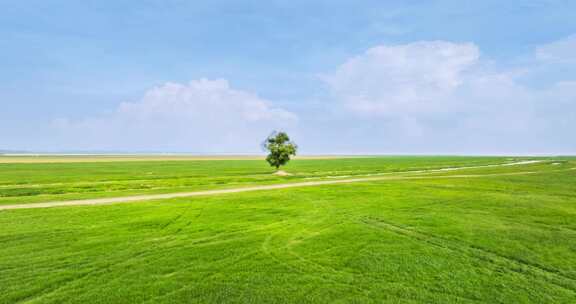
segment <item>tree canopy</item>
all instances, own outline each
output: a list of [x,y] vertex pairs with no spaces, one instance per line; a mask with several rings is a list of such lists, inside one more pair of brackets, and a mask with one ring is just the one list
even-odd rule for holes
[[296,144],[290,140],[289,136],[284,132],[280,132],[276,131],[269,135],[263,144],[264,149],[270,153],[266,156],[266,160],[270,165],[278,170],[282,166],[288,163],[291,157],[296,155],[297,149],[298,148]]

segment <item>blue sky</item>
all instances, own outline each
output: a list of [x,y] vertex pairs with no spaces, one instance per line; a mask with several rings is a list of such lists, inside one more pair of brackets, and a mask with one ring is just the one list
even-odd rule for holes
[[305,153],[454,153],[477,154],[519,153],[576,153],[576,97],[576,1],[179,1],[58,1],[0,0],[0,148],[51,151],[77,150],[211,152],[257,152],[261,139],[273,129],[284,129],[292,133]]

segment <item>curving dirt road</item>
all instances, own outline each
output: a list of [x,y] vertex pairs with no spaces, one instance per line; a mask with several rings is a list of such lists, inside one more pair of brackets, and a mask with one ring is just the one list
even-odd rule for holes
[[[126,203],[164,199],[187,197],[204,196],[254,191],[292,188],[347,183],[363,182],[387,180],[400,180],[419,179],[442,178],[468,178],[490,176],[525,175],[537,173],[537,172],[528,172],[501,173],[485,174],[452,175],[448,176],[384,176],[329,180],[317,181],[297,182],[285,184],[266,185],[229,189],[212,190],[161,194],[156,194],[132,196],[78,200],[62,201],[58,201],[39,203],[4,205],[0,205],[0,211],[5,210],[42,208],[90,205],[102,205],[122,203]],[[493,165],[476,166],[466,167],[455,167],[438,169],[411,171],[395,172],[389,174],[421,173],[428,173],[491,167],[511,166],[537,163],[543,161],[539,160],[535,160]]]

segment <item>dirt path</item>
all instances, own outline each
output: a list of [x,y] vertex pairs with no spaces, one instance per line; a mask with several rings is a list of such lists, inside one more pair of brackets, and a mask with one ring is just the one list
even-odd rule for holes
[[[265,185],[230,189],[210,190],[202,191],[144,195],[106,198],[46,202],[42,203],[17,204],[9,205],[0,205],[0,210],[28,209],[58,207],[71,206],[96,205],[102,205],[166,199],[185,197],[205,196],[265,190],[270,190],[303,187],[327,185],[335,184],[391,180],[429,179],[434,178],[468,178],[490,176],[505,176],[533,174],[538,172],[515,172],[513,173],[473,174],[461,175],[439,176],[381,176],[317,181],[297,182],[286,184]],[[525,161],[495,165],[490,165],[469,167],[449,168],[426,170],[395,172],[395,174],[416,173],[429,173],[489,167],[520,165],[542,162],[537,160],[533,161]]]

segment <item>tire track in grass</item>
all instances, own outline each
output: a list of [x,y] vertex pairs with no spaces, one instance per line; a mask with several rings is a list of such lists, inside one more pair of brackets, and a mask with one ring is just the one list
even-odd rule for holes
[[[380,276],[350,270],[340,269],[314,261],[299,254],[293,250],[294,245],[298,242],[309,240],[314,238],[333,227],[344,223],[341,219],[335,222],[327,224],[312,232],[302,230],[291,235],[284,246],[280,246],[274,249],[269,251],[269,254],[276,262],[301,273],[305,272],[312,274],[309,269],[315,269],[315,277],[325,282],[343,286],[352,289],[359,295],[366,297],[371,298],[370,294],[376,291],[362,285],[353,283],[359,277],[371,280],[381,280]],[[425,287],[417,291],[425,298],[435,298],[439,296],[446,298],[451,298],[459,301],[471,303],[480,303],[480,300],[453,293],[433,289]],[[326,220],[333,218],[327,212],[323,212],[326,216],[318,217],[313,215],[308,217],[314,219],[314,223],[321,224]],[[287,261],[278,254],[272,251],[281,252],[281,250],[285,250],[285,256],[297,259],[292,262]],[[321,209],[317,202],[313,199],[314,211]],[[399,284],[406,288],[414,288],[413,286],[402,283]],[[414,300],[413,298],[402,297],[405,299]],[[266,242],[270,243],[270,235]]]
[[[281,251],[278,249],[270,249],[270,241],[273,237],[273,233],[265,239],[262,245],[263,252],[271,258],[278,264],[293,270],[296,273],[302,274],[306,273],[315,277],[327,283],[344,286],[353,290],[357,293],[365,296],[370,291],[365,288],[360,287],[347,282],[343,282],[337,279],[331,278],[332,275],[339,274],[337,270],[309,261],[298,256],[294,256],[288,251],[286,255],[297,259],[296,261],[290,262],[287,257],[282,258],[282,256],[273,251]],[[309,271],[311,267],[315,268],[313,272]]]
[[[189,285],[183,284],[182,286],[173,290],[160,294],[154,296],[142,302],[142,304],[149,303],[158,303],[159,300],[176,295],[176,294],[192,287]],[[247,259],[257,254],[258,250],[254,250],[229,261],[226,261],[223,266],[219,266],[222,268],[233,265],[239,262]],[[208,274],[202,278],[206,281],[214,277],[222,272],[212,270],[210,271],[200,271],[196,270],[195,273],[204,272],[208,272]],[[181,273],[185,271],[184,266],[178,271],[176,271],[169,274],[171,276]]]
[[[261,246],[263,252],[278,264],[293,270],[295,273],[307,273],[314,276],[322,281],[336,285],[341,285],[354,290],[358,293],[365,296],[370,291],[364,288],[346,282],[342,282],[337,279],[327,277],[333,274],[343,273],[337,270],[308,260],[296,254],[293,254],[289,248],[289,242],[293,239],[295,234],[292,235],[285,245],[274,249],[270,244],[273,237],[279,234],[279,231],[274,234],[269,234],[265,239]],[[287,258],[283,259],[279,254],[274,252],[275,251],[280,252],[280,249],[285,249],[287,254],[286,255],[297,259],[296,263],[287,261]],[[305,271],[310,269],[311,266],[316,268],[315,272]],[[287,226],[280,230],[285,231]],[[314,209],[317,209],[316,205]],[[325,272],[318,273],[322,271]]]
[[[155,246],[156,252],[140,256],[146,258],[154,257],[154,263],[158,264],[167,258],[175,247],[182,249],[192,249],[201,246],[209,246],[224,243],[238,241],[248,236],[244,236],[229,238],[225,236],[244,234],[270,229],[277,229],[273,227],[279,223],[273,223],[273,224],[262,227],[237,231],[230,233],[219,233],[213,236],[203,238],[193,239],[194,243],[190,246],[183,247],[180,245],[171,246],[162,248]],[[142,302],[145,303],[153,302],[159,298],[164,298],[191,287],[187,285],[181,287],[167,293],[155,295],[154,297]],[[254,250],[229,261],[224,262],[224,266],[233,264],[253,256],[258,251]],[[206,280],[216,276],[223,272],[216,270],[195,270],[194,272],[204,272],[208,274],[202,279]],[[171,276],[187,271],[183,266],[180,269],[169,274]],[[176,238],[174,234],[170,234],[164,243],[175,240]],[[108,282],[109,284],[120,280],[123,276],[119,276]],[[175,234],[179,233],[184,228],[188,226],[191,222],[188,222],[188,224],[178,229]],[[193,217],[198,219],[201,215],[204,208],[200,208],[200,213]],[[217,240],[223,238],[222,240]]]
[[[130,255],[130,249],[139,246],[142,242],[136,243],[132,243],[131,247],[125,249],[121,255],[115,254],[115,258],[110,259],[103,266],[95,265],[89,266],[90,270],[76,275],[72,274],[71,276],[60,280],[27,296],[18,299],[16,303],[26,303],[38,301],[58,292],[65,289],[66,287],[79,281],[106,273],[114,268],[129,264],[136,259],[157,255],[162,255],[162,252],[168,252],[172,250],[173,246],[161,248],[159,242],[154,241],[150,247],[144,245],[145,249],[140,250]],[[193,239],[187,247],[208,246],[216,244],[235,241],[241,239],[238,235],[265,229],[269,229],[270,224],[266,226],[258,228],[232,232],[228,233],[220,233],[206,237]],[[162,242],[166,244],[177,237],[173,234],[167,233],[168,238],[162,238]],[[200,208],[196,218],[202,214],[202,208]],[[162,232],[167,225],[165,225],[157,231]],[[188,211],[189,208],[185,208],[184,212]],[[172,224],[174,220],[168,222]],[[143,242],[149,242],[149,239]],[[232,236],[236,237],[230,238]]]
[[[105,261],[104,263],[100,262],[85,265],[86,271],[82,271],[79,273],[71,273],[66,277],[56,281],[43,287],[38,290],[26,295],[16,298],[14,303],[26,303],[37,302],[45,297],[55,293],[74,283],[97,274],[106,272],[115,266],[126,262],[137,256],[130,256],[130,250],[136,246],[136,243],[132,243],[131,245],[120,252],[116,251],[114,253],[114,257]],[[140,255],[144,252],[137,252],[136,255]]]
[[[308,260],[297,254],[291,250],[293,243],[298,236],[306,233],[305,228],[290,234],[283,246],[278,246],[276,251],[285,250],[286,254],[300,261],[300,264],[305,264],[306,266],[302,267],[302,265],[294,265],[287,262],[281,261],[280,264],[289,264],[294,267],[298,268],[309,269],[310,266],[316,267],[325,271],[329,268],[319,264]],[[309,225],[322,224],[328,217],[327,213],[319,211],[321,210],[316,200],[312,199],[309,201],[313,207],[313,211],[304,218],[299,220],[296,224],[304,225],[305,224]],[[270,250],[270,241],[274,235],[270,234],[263,244],[263,249],[265,249],[266,253],[270,255],[272,254],[272,250]],[[311,234],[313,235],[299,240],[300,241],[313,237],[317,235],[327,228],[326,227]],[[286,231],[288,226],[287,224],[282,231]],[[330,268],[331,272],[336,270]],[[312,218],[311,222],[307,221]],[[324,217],[319,215],[324,214]]]
[[[129,264],[136,259],[154,255],[167,256],[161,252],[171,251],[172,247],[164,248],[159,251],[159,242],[154,242],[151,247],[140,251],[127,257],[124,255],[118,256],[103,267],[93,265],[90,270],[76,275],[73,274],[70,276],[57,281],[27,296],[18,299],[16,303],[26,303],[39,301],[44,298],[65,289],[70,285],[87,278],[97,276],[106,273],[113,268]],[[241,238],[228,238],[227,236],[259,230],[267,228],[266,227],[255,229],[251,229],[229,233],[221,233],[209,237],[194,239],[192,244],[198,246],[212,245],[218,243],[235,241]],[[180,219],[187,213],[192,205],[190,205],[183,210],[179,215],[169,221],[158,230],[160,232]],[[170,237],[164,240],[164,243],[175,239],[175,234],[169,234]],[[200,217],[204,208],[200,208],[198,213],[194,218]],[[175,232],[178,233],[192,222],[191,221],[185,227],[181,227]],[[120,277],[117,277],[113,280],[107,283],[111,283],[120,279]],[[225,240],[217,241],[224,235]]]
[[44,295],[49,294],[58,290],[63,286],[67,285],[76,280],[78,280],[88,276],[92,273],[97,271],[97,268],[95,268],[75,276],[73,275],[70,277],[63,278],[45,286],[35,291],[33,291],[29,294],[20,296],[21,297],[15,297],[13,303],[30,303],[42,298]]
[[[382,275],[368,274],[362,272],[337,268],[317,262],[312,259],[307,258],[295,252],[293,248],[297,243],[315,238],[331,228],[346,223],[342,218],[350,219],[352,217],[357,218],[348,211],[337,215],[338,219],[332,223],[326,224],[314,231],[301,231],[298,233],[293,233],[283,246],[278,247],[276,251],[282,249],[286,251],[286,255],[296,258],[297,260],[292,263],[283,260],[274,255],[273,259],[278,263],[291,267],[296,270],[302,272],[300,269],[308,270],[312,267],[316,272],[323,271],[321,272],[313,275],[323,281],[355,290],[360,295],[370,298],[370,294],[378,291],[373,289],[354,283],[358,278],[363,278],[376,281],[382,280]],[[424,286],[416,291],[420,294],[423,294],[423,298],[429,299],[441,297],[445,300],[450,298],[458,303],[484,303],[482,300],[466,296],[443,290],[438,290]],[[334,214],[324,211],[325,216],[320,217],[313,215],[308,217],[314,219],[314,224],[321,224],[326,220],[335,219]],[[314,206],[314,211],[319,211],[321,205],[316,200],[312,199],[311,201]],[[417,287],[401,282],[395,282],[405,288],[412,289]],[[400,297],[409,300],[414,300],[413,298],[405,297]],[[308,271],[307,274],[313,274]],[[425,301],[420,298],[419,301]]]
[[[104,273],[114,267],[129,264],[132,260],[152,255],[162,254],[156,250],[160,248],[158,242],[154,242],[151,246],[146,249],[135,253],[128,257],[123,254],[114,259],[103,267],[99,266],[89,267],[90,268],[95,268],[83,273],[76,275],[72,274],[71,277],[64,278],[30,295],[20,299],[17,303],[34,301],[38,298],[42,298],[63,289],[67,286],[85,278]],[[191,243],[191,247],[204,246],[208,246],[216,244],[235,241],[242,238],[237,235],[271,228],[269,227],[278,224],[277,223],[263,227],[227,233],[220,233],[206,237],[193,239]],[[158,231],[163,231],[168,226],[173,224],[190,210],[190,206],[186,208],[177,216],[161,227]],[[164,244],[175,239],[175,233],[166,233],[169,237],[162,240]],[[193,221],[189,221],[184,227],[177,228],[176,235]],[[204,208],[200,208],[198,213],[194,218],[200,217]],[[167,247],[160,251],[169,251],[173,247]],[[135,243],[132,247],[137,247]],[[237,237],[230,238],[232,235]],[[124,252],[130,251],[125,249]]]
[[[367,217],[360,220],[365,224],[372,227],[385,230],[437,247],[461,253],[471,257],[487,261],[497,266],[503,267],[513,272],[523,275],[529,274],[536,278],[545,279],[543,280],[576,295],[576,280],[570,277],[566,276],[554,269],[537,264],[525,261],[511,256],[504,255],[489,249],[469,244],[463,241],[448,239],[414,230],[397,225],[391,223],[377,218]],[[510,264],[511,264],[517,267],[511,267]]]
[[[18,300],[16,303],[28,303],[40,301],[45,298],[58,292],[64,290],[69,286],[82,280],[104,274],[115,268],[130,264],[135,260],[141,258],[145,258],[153,256],[167,256],[169,252],[173,249],[173,246],[163,248],[159,248],[158,242],[154,242],[151,247],[145,247],[146,249],[141,250],[129,256],[126,254],[119,256],[118,255],[103,267],[96,265],[90,270],[85,273],[58,281],[32,294]],[[258,228],[232,232],[233,233],[221,233],[208,237],[193,239],[192,243],[185,247],[193,248],[199,246],[208,246],[216,244],[236,241],[243,238],[241,237],[229,238],[229,236],[236,236],[239,234],[244,234],[250,232],[254,232],[271,228],[268,226],[274,226],[278,223]],[[163,240],[166,241],[172,240],[176,237],[173,237]],[[120,277],[116,277],[111,283],[120,279]],[[141,243],[133,243],[133,247]],[[224,241],[220,239],[224,237]],[[182,248],[180,245],[176,247]],[[123,251],[130,251],[128,249]]]
[[[311,239],[319,235],[324,231],[328,230],[333,227],[344,223],[341,219],[336,222],[328,225],[314,232],[310,233],[304,237],[296,240],[293,236],[287,243],[286,248],[290,254],[301,260],[303,263],[307,263],[341,276],[346,275],[350,276],[353,282],[358,277],[366,278],[367,279],[377,281],[382,279],[382,274],[363,273],[365,272],[340,269],[320,263],[314,261],[296,253],[292,248],[295,244],[291,241],[297,241],[299,242]],[[456,299],[460,301],[474,303],[483,303],[480,299],[469,297],[451,292],[430,288],[427,286],[423,286],[424,290],[420,289],[419,293],[425,292],[426,297],[433,297],[437,295],[444,297]],[[369,294],[374,291],[366,287],[357,286],[352,282],[343,282],[345,283],[340,283],[362,291],[364,296],[370,297]],[[406,288],[413,288],[413,286],[403,283],[399,283]],[[364,247],[368,244],[365,242]]]

